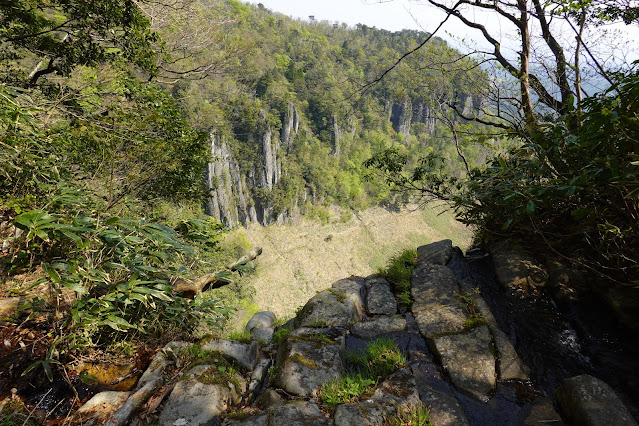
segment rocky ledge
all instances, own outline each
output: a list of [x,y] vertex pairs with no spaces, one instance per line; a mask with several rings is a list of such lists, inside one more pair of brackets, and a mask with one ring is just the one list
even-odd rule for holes
[[[499,329],[486,303],[476,291],[458,280],[447,265],[453,249],[450,239],[419,248],[411,285],[413,307],[405,311],[399,307],[387,281],[375,276],[340,280],[308,301],[296,318],[276,329],[272,312],[259,312],[245,327],[254,336],[250,343],[208,338],[197,344],[174,342],[160,350],[132,392],[104,392],[96,395],[77,412],[75,422],[87,425],[95,424],[226,425],[367,425],[384,424],[392,417],[419,407],[428,407],[432,425],[503,424],[611,424],[637,424],[609,386],[588,375],[566,380],[557,392],[556,398],[561,416],[555,410],[551,401],[528,380],[527,371],[507,335]],[[325,383],[343,378],[349,368],[347,352],[354,353],[368,342],[381,337],[392,339],[406,356],[407,364],[379,381],[364,398],[328,407],[322,404],[320,390]],[[517,396],[504,411],[502,398],[496,397],[504,389],[514,389]],[[540,281],[536,269],[533,277],[525,283]]]

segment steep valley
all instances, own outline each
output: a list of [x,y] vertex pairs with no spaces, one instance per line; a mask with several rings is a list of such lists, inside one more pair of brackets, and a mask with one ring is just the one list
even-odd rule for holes
[[339,221],[339,214],[333,215],[338,219],[326,224],[304,218],[296,225],[268,226],[251,225],[236,232],[244,232],[250,244],[263,247],[263,254],[258,258],[256,272],[248,280],[247,284],[255,288],[254,301],[260,310],[270,310],[280,317],[291,317],[297,308],[302,305],[317,292],[327,289],[334,281],[353,275],[365,276],[373,273],[401,250],[448,238],[463,249],[469,248],[472,238],[472,231],[454,219],[451,213],[440,206],[430,205],[422,209],[413,206],[397,212],[379,208],[371,208],[355,215],[346,222]]

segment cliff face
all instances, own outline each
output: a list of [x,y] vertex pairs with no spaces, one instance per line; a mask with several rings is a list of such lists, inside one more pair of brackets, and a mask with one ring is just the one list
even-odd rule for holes
[[233,155],[227,142],[214,131],[210,132],[210,143],[213,160],[208,166],[205,176],[205,185],[210,194],[206,207],[206,212],[230,227],[255,223],[266,225],[283,220],[283,215],[275,216],[272,204],[265,195],[272,191],[280,180],[282,173],[282,156],[280,138],[287,142],[283,145],[290,150],[299,125],[299,120],[296,108],[290,105],[288,120],[280,135],[274,134],[262,110],[259,115],[259,122],[257,134],[248,135],[249,145],[257,145],[258,151],[257,162],[251,170],[242,170]]
[[249,193],[246,182],[247,176],[243,174],[233,157],[227,142],[212,131],[210,135],[210,145],[213,161],[209,163],[205,175],[205,186],[210,194],[206,207],[206,212],[230,227],[243,223],[258,223],[258,217],[254,202]]

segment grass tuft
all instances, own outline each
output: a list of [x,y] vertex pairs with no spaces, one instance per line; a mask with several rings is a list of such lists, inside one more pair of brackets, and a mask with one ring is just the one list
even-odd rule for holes
[[411,293],[411,276],[414,268],[414,264],[417,258],[417,251],[414,249],[406,249],[397,255],[393,256],[388,262],[385,268],[378,270],[378,274],[388,280],[391,284],[394,293],[399,304],[406,307],[410,306],[412,302]]
[[384,424],[387,426],[432,426],[429,416],[429,408],[421,405],[408,410],[400,410],[396,415],[386,419]]

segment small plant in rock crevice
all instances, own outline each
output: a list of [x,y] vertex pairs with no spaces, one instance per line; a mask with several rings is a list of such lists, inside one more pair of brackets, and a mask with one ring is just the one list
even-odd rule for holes
[[346,376],[329,382],[324,385],[321,390],[321,396],[323,403],[332,409],[339,404],[357,402],[363,396],[372,394],[374,392],[376,381],[358,374]]
[[326,383],[320,390],[320,397],[324,404],[332,408],[339,404],[359,401],[362,397],[373,393],[377,384],[398,369],[406,365],[406,359],[394,342],[389,339],[377,339],[368,343],[364,349],[358,353],[352,352],[347,352],[346,357],[356,372]]
[[407,410],[399,410],[397,415],[386,418],[384,424],[386,426],[432,426],[432,422],[430,420],[430,415],[428,407],[421,405]]
[[480,294],[480,290],[477,288],[463,292],[455,292],[454,295],[457,300],[462,304],[468,315],[464,325],[464,329],[472,329],[485,324],[486,322],[482,314],[478,310],[476,304],[476,299]]
[[414,264],[417,258],[417,251],[414,249],[407,249],[391,258],[388,262],[385,268],[379,270],[378,274],[388,280],[391,284],[393,292],[399,304],[406,307],[410,306],[412,302],[411,291],[411,278],[414,268]]
[[281,328],[277,330],[274,333],[272,341],[273,344],[276,345],[289,334],[293,331],[292,330],[288,328]]

